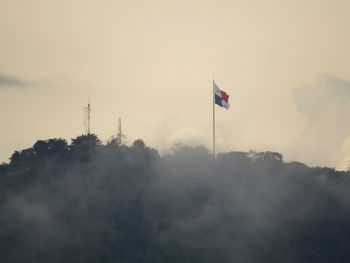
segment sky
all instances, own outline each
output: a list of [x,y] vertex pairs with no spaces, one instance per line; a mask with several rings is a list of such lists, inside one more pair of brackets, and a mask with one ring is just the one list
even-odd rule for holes
[[141,137],[147,144],[165,153],[176,143],[195,145],[202,144],[211,149],[212,133],[212,81],[214,77],[219,87],[230,95],[230,110],[216,107],[216,131],[217,151],[276,151],[282,153],[286,161],[300,161],[312,166],[328,166],[346,170],[350,156],[350,126],[347,122],[347,113],[350,109],[350,33],[349,1],[335,0],[236,0],[179,0],[175,1],[157,0],[141,1],[127,0],[0,0],[0,162],[7,162],[13,152],[33,145],[36,140],[59,137],[69,140],[83,133],[83,107],[91,100],[91,130],[105,142],[116,133],[118,117],[122,118],[123,129],[129,143]]

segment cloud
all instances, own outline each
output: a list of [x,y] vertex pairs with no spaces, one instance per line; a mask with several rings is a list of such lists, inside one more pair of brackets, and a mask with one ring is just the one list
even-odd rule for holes
[[304,161],[312,165],[320,165],[339,166],[343,161],[344,156],[340,156],[339,152],[346,139],[350,134],[350,125],[347,121],[348,115],[350,108],[350,81],[333,76],[325,75],[317,76],[313,85],[308,85],[297,88],[293,90],[294,99],[298,110],[304,114],[308,118],[308,122],[307,126],[303,132],[291,153],[291,158]]
[[171,134],[166,140],[166,146],[169,148],[176,144],[183,144],[193,146],[203,145],[208,146],[210,145],[210,138],[207,134],[202,131],[195,128],[189,127],[185,127]]
[[0,88],[23,88],[29,86],[29,84],[28,82],[16,77],[2,73],[0,71]]
[[325,75],[320,75],[316,77],[314,85],[308,85],[297,88],[293,90],[294,99],[296,103],[298,110],[307,116],[311,120],[318,118],[327,108],[330,103],[334,102],[343,106],[350,101],[350,81],[341,79],[333,76]]

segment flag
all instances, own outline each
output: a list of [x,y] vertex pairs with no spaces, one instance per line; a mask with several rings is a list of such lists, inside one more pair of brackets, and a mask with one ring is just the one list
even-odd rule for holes
[[230,106],[228,102],[229,96],[227,93],[221,90],[220,89],[216,84],[215,82],[214,84],[215,100],[215,104],[216,104],[227,109],[229,109]]

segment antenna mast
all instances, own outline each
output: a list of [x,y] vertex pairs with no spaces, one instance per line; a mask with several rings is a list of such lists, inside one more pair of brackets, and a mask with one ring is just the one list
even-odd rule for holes
[[122,129],[122,121],[120,117],[118,119],[118,125],[117,138],[117,142],[120,146],[122,143],[124,138],[126,138],[125,134],[123,134]]
[[90,127],[90,114],[91,112],[90,97],[89,100],[87,107],[84,107],[84,125],[85,133],[88,135],[90,135],[91,132]]

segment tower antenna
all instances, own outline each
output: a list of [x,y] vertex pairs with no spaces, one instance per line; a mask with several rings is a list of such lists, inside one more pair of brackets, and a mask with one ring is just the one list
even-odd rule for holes
[[84,108],[84,126],[85,134],[90,135],[91,131],[90,128],[91,110],[90,97],[88,103],[89,104],[85,107]]
[[123,142],[123,139],[127,138],[126,137],[126,136],[127,135],[123,134],[122,129],[122,121],[120,117],[118,119],[118,126],[117,137],[116,135],[117,139],[117,142],[120,146]]

